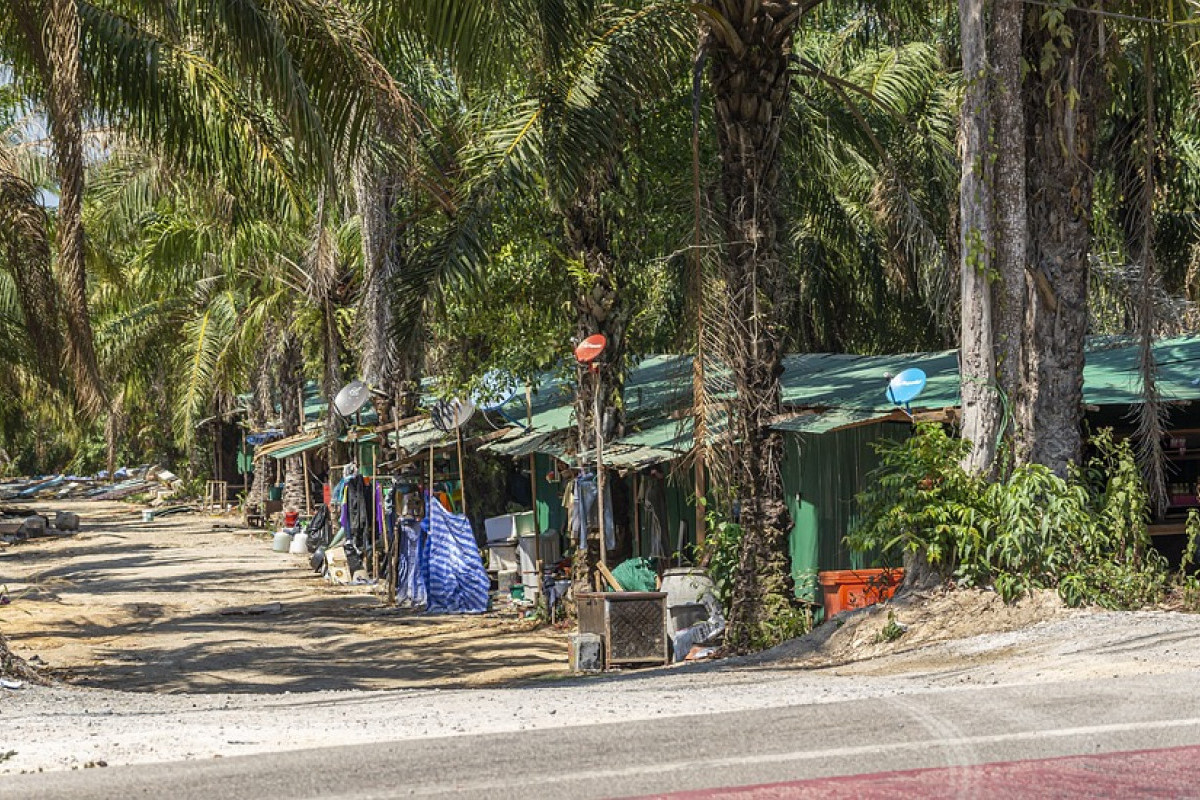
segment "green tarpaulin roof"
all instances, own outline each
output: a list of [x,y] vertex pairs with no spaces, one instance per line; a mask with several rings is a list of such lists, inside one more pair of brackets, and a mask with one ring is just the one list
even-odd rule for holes
[[[840,354],[804,354],[785,357],[781,380],[783,407],[799,415],[776,423],[773,427],[783,431],[818,434],[889,418],[898,409],[886,399],[886,376],[915,366],[927,373],[927,387],[911,405],[912,412],[955,408],[960,403],[957,350],[940,352],[871,356]],[[691,449],[691,357],[678,355],[649,356],[630,371],[625,387],[627,435],[606,447],[606,460],[618,466],[635,466],[678,457]],[[486,415],[495,428],[514,426],[510,433],[483,443],[480,448],[507,457],[524,457],[536,452],[563,458],[575,425],[571,381],[549,375],[532,395],[532,425],[525,429],[528,413],[523,392],[496,411]],[[1123,406],[1141,403],[1137,344],[1132,339],[1093,339],[1086,353],[1084,401],[1095,406]],[[1165,401],[1200,399],[1200,335],[1161,341],[1153,348],[1158,361],[1159,388]],[[398,446],[410,454],[455,441],[423,419],[392,434]],[[325,443],[321,437],[305,445],[291,445],[270,454],[282,458]]]
[[895,412],[881,412],[872,410],[832,409],[824,413],[811,413],[803,414],[775,424],[773,428],[787,432],[816,434],[827,433],[871,422],[892,419]]
[[[957,351],[884,356],[862,356],[819,354],[794,356],[786,358],[783,378],[783,405],[795,408],[851,409],[857,412],[886,412],[896,409],[886,398],[886,376],[911,367],[921,368],[926,374],[928,381],[925,389],[911,405],[913,410],[957,407],[960,401]],[[1083,393],[1086,404],[1099,406],[1134,405],[1142,402],[1139,372],[1139,347],[1127,337],[1091,340],[1086,352]],[[1154,347],[1158,368],[1159,388],[1165,401],[1200,399],[1200,335],[1160,341]],[[775,426],[787,429],[790,421]]]
[[298,441],[289,441],[276,448],[263,454],[276,459],[282,459],[300,454],[324,446],[328,441],[325,435],[319,433],[314,435],[309,435]]

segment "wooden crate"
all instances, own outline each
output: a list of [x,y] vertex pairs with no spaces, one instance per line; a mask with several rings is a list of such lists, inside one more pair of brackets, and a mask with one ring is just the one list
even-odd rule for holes
[[617,665],[661,665],[669,662],[669,641],[667,634],[666,592],[591,592],[575,594],[580,633],[594,633],[600,635],[604,644],[605,668]]

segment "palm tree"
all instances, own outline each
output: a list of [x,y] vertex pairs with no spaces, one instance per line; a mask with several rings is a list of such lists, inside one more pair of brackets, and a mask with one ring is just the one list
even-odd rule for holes
[[790,56],[793,36],[802,15],[812,5],[788,0],[713,0],[697,5],[704,27],[703,51],[707,57],[720,161],[720,203],[717,215],[725,237],[721,263],[728,328],[722,360],[727,362],[736,396],[732,430],[736,451],[733,474],[744,532],[731,611],[728,641],[735,650],[749,649],[768,615],[771,599],[790,596],[783,540],[789,521],[779,469],[783,458],[782,438],[768,428],[770,421],[780,413],[781,338],[774,309],[782,273],[779,198],[782,129],[791,98]]
[[[12,66],[16,81],[29,98],[42,99],[55,151],[59,193],[57,270],[66,314],[67,354],[81,406],[94,414],[103,406],[106,392],[100,375],[87,302],[87,279],[82,211],[84,179],[83,118],[87,115],[135,132],[174,160],[211,171],[237,163],[247,153],[262,166],[299,163],[306,174],[330,180],[334,155],[357,149],[359,133],[368,119],[382,119],[395,125],[409,114],[406,101],[370,51],[368,38],[349,8],[308,1],[232,5],[209,1],[178,9],[174,3],[100,3],[83,6],[69,0],[10,0],[7,13],[0,15],[0,57]],[[289,143],[281,150],[276,129],[282,126]],[[260,111],[272,107],[281,115],[278,123]],[[259,147],[241,150],[243,140]]]
[[649,103],[673,90],[674,67],[682,66],[689,45],[686,10],[671,2],[602,5],[588,2],[523,17],[514,14],[504,30],[521,44],[507,59],[515,65],[525,93],[518,102],[498,111],[486,104],[476,123],[481,131],[457,159],[466,174],[450,228],[432,252],[425,274],[434,283],[467,283],[487,259],[487,223],[501,197],[509,204],[516,193],[542,199],[560,222],[563,257],[575,287],[572,301],[576,339],[602,332],[609,342],[597,380],[581,380],[576,393],[576,418],[580,428],[579,449],[587,448],[593,437],[593,391],[601,393],[608,437],[622,429],[624,375],[628,365],[627,327],[634,309],[627,288],[629,267],[613,252],[612,197],[618,193],[624,151],[630,150],[635,118]]

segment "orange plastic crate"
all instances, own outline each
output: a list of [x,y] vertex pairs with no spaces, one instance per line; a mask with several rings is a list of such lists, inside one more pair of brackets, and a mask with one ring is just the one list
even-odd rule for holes
[[845,610],[860,608],[879,603],[891,598],[903,579],[905,571],[901,568],[893,569],[871,569],[826,571],[818,573],[818,582],[822,589],[824,609],[826,620]]

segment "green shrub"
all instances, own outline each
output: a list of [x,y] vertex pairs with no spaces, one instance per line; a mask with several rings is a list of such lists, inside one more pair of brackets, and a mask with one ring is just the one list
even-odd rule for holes
[[714,583],[716,596],[727,611],[731,603],[742,538],[742,529],[740,525],[710,512],[707,517],[705,538],[698,548],[699,563],[705,565],[705,571]]
[[1036,588],[1055,588],[1068,605],[1096,604],[1109,608],[1131,608],[1153,603],[1162,596],[1170,580],[1165,560],[1151,546],[1146,528],[1148,497],[1129,442],[1115,442],[1110,431],[1099,432],[1091,442],[1097,454],[1065,480],[1039,464],[1016,466],[1004,480],[990,481],[967,473],[960,465],[969,444],[950,437],[940,425],[921,425],[914,436],[903,442],[882,441],[876,445],[882,464],[872,475],[871,487],[858,496],[862,514],[847,542],[856,551],[878,549],[891,555],[923,552],[931,565],[962,586],[992,586],[1008,602]]

